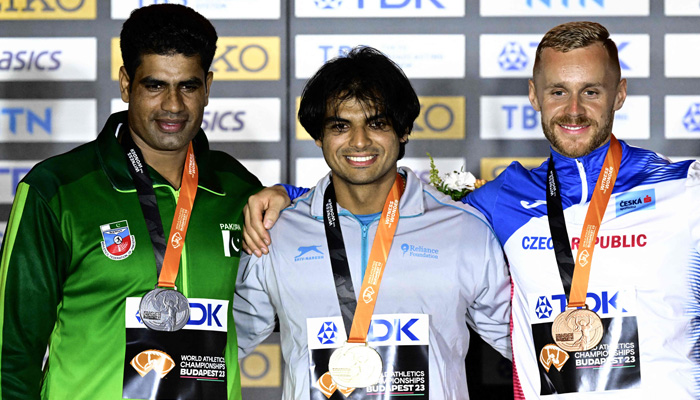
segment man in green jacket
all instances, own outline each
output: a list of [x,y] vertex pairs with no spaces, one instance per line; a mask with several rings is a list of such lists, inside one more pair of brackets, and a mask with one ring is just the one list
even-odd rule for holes
[[[209,71],[216,47],[217,33],[209,21],[185,6],[163,4],[137,9],[124,24],[120,39],[124,64],[119,73],[121,96],[129,105],[128,111],[111,116],[96,140],[38,164],[19,184],[0,255],[0,398],[5,399],[223,399],[240,399],[240,387],[235,329],[230,311],[238,265],[242,222],[241,211],[248,196],[260,189],[260,182],[232,157],[209,149],[207,139],[200,127],[214,74]],[[47,345],[49,349],[46,365],[41,369]]]

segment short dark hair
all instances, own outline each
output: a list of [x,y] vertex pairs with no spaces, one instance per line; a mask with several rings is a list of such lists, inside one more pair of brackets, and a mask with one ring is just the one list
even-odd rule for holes
[[160,55],[170,55],[181,54],[188,57],[199,56],[200,64],[205,73],[209,71],[216,49],[217,33],[210,21],[189,7],[175,4],[156,4],[134,10],[123,25],[120,36],[120,44],[124,66],[129,79],[133,79],[136,70],[141,64],[143,55],[155,54]]
[[537,48],[533,71],[533,77],[537,72],[540,65],[542,51],[546,48],[552,48],[559,52],[566,52],[598,43],[604,47],[610,59],[611,65],[617,74],[617,80],[620,80],[621,72],[618,54],[618,50],[615,43],[610,39],[610,35],[607,29],[603,26],[595,22],[585,21],[579,21],[561,24],[551,29],[544,35]]
[[[302,93],[298,116],[301,124],[315,140],[322,139],[324,123],[329,107],[334,108],[336,112],[340,104],[347,100],[355,99],[368,108],[385,114],[396,134],[401,137],[412,131],[414,121],[420,113],[420,104],[417,96],[408,79],[399,66],[378,50],[370,47],[355,47],[345,56],[334,58],[323,65],[307,83]],[[405,142],[400,144],[399,159],[405,154]]]

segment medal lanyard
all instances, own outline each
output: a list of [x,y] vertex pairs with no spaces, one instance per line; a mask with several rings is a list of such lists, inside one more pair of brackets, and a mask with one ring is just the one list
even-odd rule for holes
[[552,156],[549,158],[547,181],[547,212],[551,235],[557,263],[567,299],[567,307],[572,308],[585,306],[593,253],[598,231],[615,183],[619,169],[622,156],[621,146],[613,134],[611,135],[610,144],[592,196],[581,233],[577,257],[574,263],[564,217],[560,188]]
[[338,216],[336,197],[332,179],[324,193],[324,223],[338,299],[346,331],[350,333],[348,343],[366,343],[368,331],[389,252],[394,236],[399,217],[398,207],[400,198],[405,188],[403,177],[397,173],[395,181],[386,200],[370,254],[364,279],[360,292],[360,303],[356,301],[346,253]]
[[158,209],[155,193],[152,186],[152,180],[148,174],[147,167],[140,150],[135,144],[128,130],[124,126],[121,133],[122,143],[128,162],[128,167],[137,192],[138,198],[149,232],[155,257],[157,270],[159,276],[157,287],[164,287],[175,288],[175,280],[177,276],[183,247],[191,212],[196,194],[198,182],[198,170],[191,141],[189,144],[183,170],[181,186],[175,212],[170,231],[170,239],[166,243],[161,219]]

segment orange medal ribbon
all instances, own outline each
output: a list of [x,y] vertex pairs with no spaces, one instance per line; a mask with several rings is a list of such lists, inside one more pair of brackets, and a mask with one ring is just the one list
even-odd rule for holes
[[356,308],[348,341],[350,343],[366,343],[369,328],[384,271],[399,219],[399,201],[405,189],[404,178],[397,174],[395,181],[386,200],[369,257],[366,271]]
[[163,265],[158,282],[158,287],[164,287],[175,288],[175,280],[177,276],[183,247],[193,205],[197,190],[198,182],[198,169],[193,150],[193,144],[190,142],[183,170],[182,180],[175,212],[170,231],[170,235],[166,244],[166,249],[163,261]]
[[568,308],[584,307],[587,294],[590,273],[594,248],[598,232],[619,171],[622,155],[622,148],[615,136],[611,134],[610,146],[596,184],[595,188],[584,222],[580,237],[579,249],[576,257]]

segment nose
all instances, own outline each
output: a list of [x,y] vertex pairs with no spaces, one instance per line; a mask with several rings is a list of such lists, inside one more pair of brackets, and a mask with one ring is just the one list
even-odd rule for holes
[[580,100],[577,96],[571,96],[567,103],[566,109],[566,113],[569,115],[576,116],[581,115],[582,111]]
[[168,90],[165,94],[165,97],[161,105],[162,110],[172,113],[178,113],[184,110],[184,103],[182,99],[182,94],[177,89]]
[[359,150],[364,149],[371,145],[372,142],[366,127],[363,126],[352,130],[351,133],[349,145],[353,148]]

